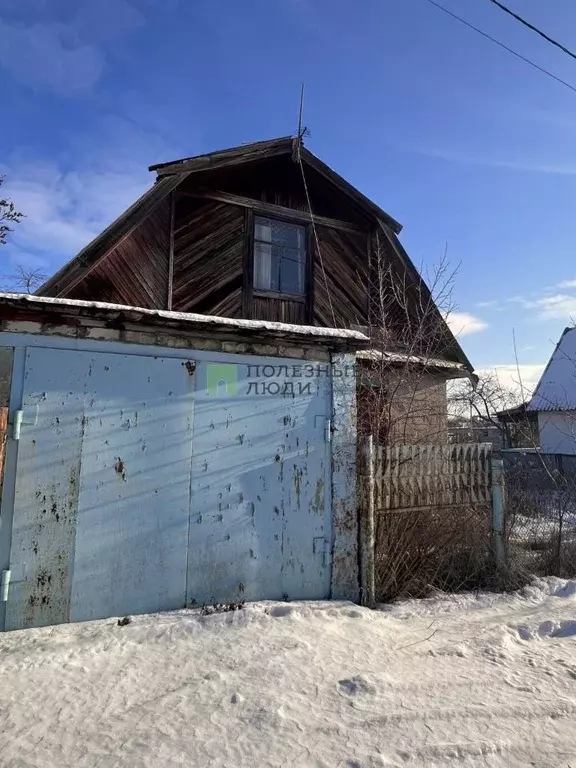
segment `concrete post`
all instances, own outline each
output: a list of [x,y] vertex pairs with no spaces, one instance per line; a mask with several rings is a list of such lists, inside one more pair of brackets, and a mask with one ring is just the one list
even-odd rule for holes
[[506,566],[506,558],[504,536],[504,482],[503,459],[492,457],[491,462],[492,492],[492,539],[493,549],[497,567],[500,568]]
[[360,596],[361,604],[368,607],[373,607],[375,600],[375,532],[374,509],[374,451],[373,436],[362,439],[361,448],[359,502],[359,538],[360,560]]

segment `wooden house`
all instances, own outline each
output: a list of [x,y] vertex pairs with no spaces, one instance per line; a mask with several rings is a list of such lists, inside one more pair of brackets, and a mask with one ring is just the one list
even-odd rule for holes
[[[445,380],[472,373],[472,366],[434,304],[430,292],[400,242],[401,225],[308,150],[300,138],[284,137],[152,166],[157,178],[149,190],[37,291],[42,296],[104,301],[118,304],[216,316],[360,330],[371,334],[379,361],[385,360],[393,367],[407,366],[427,373],[421,387],[426,401],[436,398],[441,416],[438,430],[445,430],[446,405]],[[374,355],[367,355],[363,365],[374,365]],[[404,430],[405,441],[415,439]]]

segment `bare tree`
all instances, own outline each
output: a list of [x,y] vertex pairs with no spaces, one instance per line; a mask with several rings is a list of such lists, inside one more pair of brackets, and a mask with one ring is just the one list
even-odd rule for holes
[[[40,268],[29,267],[19,264],[14,269],[14,273],[3,276],[2,282],[3,287],[21,292],[31,293],[44,282],[47,277]],[[8,236],[13,230],[15,225],[21,222],[25,215],[18,211],[13,201],[8,197],[0,197],[0,245],[6,244]],[[5,181],[5,177],[0,176],[0,188]]]
[[6,283],[6,287],[16,290],[18,292],[32,293],[47,279],[47,275],[39,268],[28,267],[21,265],[17,265],[12,274],[5,277]]
[[[478,375],[474,380],[461,380],[452,384],[449,395],[449,403],[451,418],[463,427],[483,426],[497,430],[503,444],[511,446],[512,430],[509,421],[499,419],[497,413],[521,404],[519,394],[513,390],[502,386],[495,372],[489,372]],[[524,430],[526,441],[531,439],[527,424],[523,425],[521,420],[514,425],[520,430]]]
[[[448,402],[446,382],[454,378],[468,419],[471,401],[486,418],[496,421],[496,410],[508,404],[482,384],[477,392],[476,379],[467,369],[448,323],[454,308],[453,292],[456,271],[450,267],[445,253],[427,280],[429,287],[423,286],[414,270],[391,257],[386,239],[375,237],[370,275],[371,300],[370,331],[371,351],[358,354],[358,399],[359,433],[374,436],[372,484],[375,516],[375,583],[377,599],[390,599],[399,595],[422,596],[432,588],[455,590],[487,585],[493,574],[490,531],[490,501],[483,478],[488,476],[487,454],[448,444]],[[475,461],[479,472],[471,470]]]
[[[9,233],[13,230],[13,225],[18,224],[25,215],[17,210],[13,201],[8,197],[0,197],[0,245],[5,244]],[[0,188],[5,180],[4,176],[0,176]]]
[[454,306],[452,297],[455,274],[450,268],[445,254],[432,273],[429,291],[422,286],[414,275],[390,258],[385,241],[376,235],[370,274],[370,334],[372,342],[370,351],[359,355],[358,368],[359,391],[358,395],[359,429],[362,434],[372,434],[379,443],[388,445],[420,442],[444,442],[446,438],[446,378],[465,375],[462,365],[454,360],[454,340],[446,322]]

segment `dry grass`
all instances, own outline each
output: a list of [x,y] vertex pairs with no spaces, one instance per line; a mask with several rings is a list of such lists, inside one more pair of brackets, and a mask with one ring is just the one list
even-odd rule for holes
[[490,545],[490,511],[484,504],[467,508],[432,508],[424,510],[402,510],[380,514],[377,522],[375,567],[376,597],[378,601],[386,601],[401,597],[422,597],[434,590],[453,591],[478,588],[487,585],[493,569]]

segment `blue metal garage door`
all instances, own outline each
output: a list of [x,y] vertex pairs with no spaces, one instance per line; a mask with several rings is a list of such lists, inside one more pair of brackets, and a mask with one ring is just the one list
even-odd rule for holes
[[309,364],[304,378],[301,361],[267,361],[266,377],[257,377],[264,363],[258,358],[243,358],[243,364],[192,362],[182,359],[35,348],[27,349],[11,550],[12,577],[6,614],[7,629],[174,609],[204,603],[262,599],[312,599],[329,597],[331,568],[330,425],[331,381],[317,364]]
[[241,599],[319,599],[329,597],[331,569],[330,420],[331,388],[325,365],[307,363],[297,360],[254,360],[248,365],[202,364],[197,371],[192,484],[192,507],[188,567],[188,599],[190,603],[231,602]]
[[185,601],[192,434],[193,380],[181,360],[31,348],[27,350],[23,402],[23,425],[20,434],[11,555],[12,581],[9,594],[6,622],[7,629],[183,607]]

